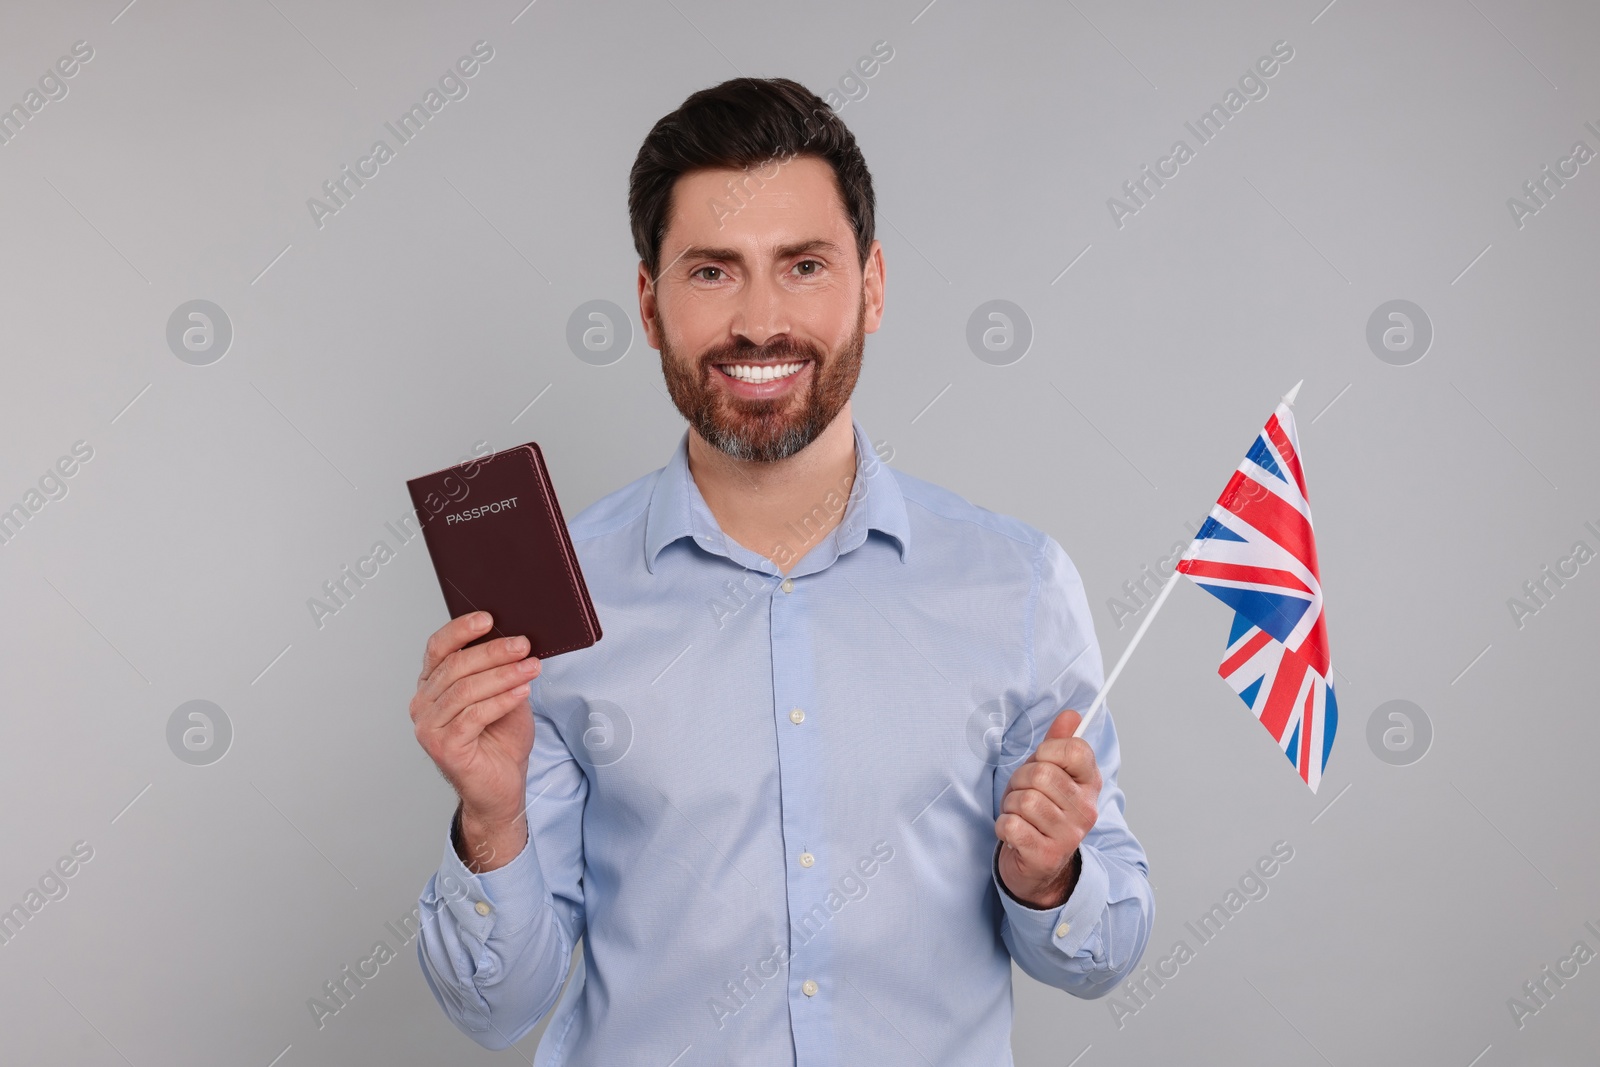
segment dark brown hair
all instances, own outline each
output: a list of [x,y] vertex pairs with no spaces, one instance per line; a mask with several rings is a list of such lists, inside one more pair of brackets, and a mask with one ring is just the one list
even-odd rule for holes
[[[658,275],[660,250],[670,216],[674,183],[683,174],[705,168],[751,168],[804,155],[818,157],[830,165],[855,237],[859,259],[863,268],[874,236],[874,197],[870,173],[851,132],[822,98],[791,79],[739,77],[693,93],[676,110],[658,120],[644,140],[629,175],[629,219],[636,249],[651,278]],[[760,182],[760,175],[746,180]]]

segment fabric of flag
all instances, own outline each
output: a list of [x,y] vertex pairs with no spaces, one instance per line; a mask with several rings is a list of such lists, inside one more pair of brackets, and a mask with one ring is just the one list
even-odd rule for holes
[[1233,475],[1176,569],[1236,612],[1219,672],[1264,726],[1313,792],[1317,790],[1334,740],[1337,712],[1311,513],[1292,410],[1281,402]]

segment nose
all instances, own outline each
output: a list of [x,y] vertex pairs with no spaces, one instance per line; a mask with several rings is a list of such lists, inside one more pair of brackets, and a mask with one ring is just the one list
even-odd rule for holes
[[790,329],[781,285],[761,271],[756,271],[744,286],[731,325],[732,332],[737,336],[742,336],[758,347],[764,347],[772,337],[788,333]]

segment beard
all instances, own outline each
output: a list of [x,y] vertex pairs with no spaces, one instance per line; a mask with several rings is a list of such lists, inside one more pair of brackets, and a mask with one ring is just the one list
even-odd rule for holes
[[[766,463],[785,459],[804,449],[834,420],[848,400],[859,377],[864,347],[864,293],[853,333],[838,350],[825,354],[817,345],[784,336],[763,348],[741,339],[709,349],[692,362],[681,357],[667,340],[667,327],[663,316],[661,356],[663,374],[672,400],[685,419],[705,441],[731,458]],[[715,364],[737,362],[778,363],[810,360],[811,378],[804,391],[769,399],[752,399],[730,396],[709,377],[722,374]]]

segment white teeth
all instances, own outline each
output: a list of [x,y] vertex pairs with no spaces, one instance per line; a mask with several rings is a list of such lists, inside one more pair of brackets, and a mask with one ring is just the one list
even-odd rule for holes
[[801,362],[774,365],[729,365],[722,368],[730,376],[747,383],[761,383],[789,376],[797,372],[805,365]]

